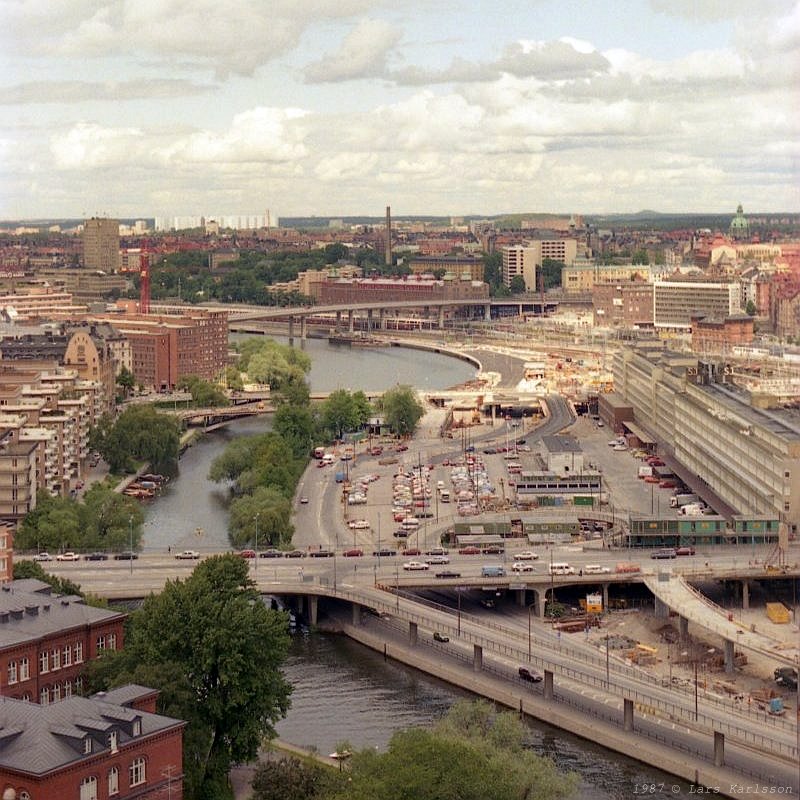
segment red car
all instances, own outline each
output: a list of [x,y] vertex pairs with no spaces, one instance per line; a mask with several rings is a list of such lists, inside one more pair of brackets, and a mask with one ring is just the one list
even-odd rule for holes
[[691,556],[695,555],[695,549],[693,546],[685,545],[676,548],[675,552],[677,556]]
[[250,549],[246,549],[241,551],[240,552],[240,557],[248,559],[252,559],[256,558],[256,554],[254,550]]
[[459,554],[464,555],[478,555],[482,553],[479,547],[473,546],[467,546],[458,550]]
[[353,548],[344,551],[343,554],[344,557],[359,557],[363,556],[363,551],[358,548]]
[[416,548],[409,548],[402,551],[402,556],[420,556],[422,553],[420,549]]

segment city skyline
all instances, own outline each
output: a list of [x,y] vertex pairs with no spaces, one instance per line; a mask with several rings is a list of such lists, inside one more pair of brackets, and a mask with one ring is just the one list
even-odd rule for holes
[[65,0],[57,5],[44,1],[3,8],[0,98],[0,218],[179,215],[210,207],[281,216],[375,214],[388,203],[396,215],[489,215],[516,211],[596,214],[639,211],[727,213],[738,204],[765,212],[800,210],[798,89],[800,70],[800,4],[783,0],[760,3],[677,0],[630,0],[626,3],[535,2],[401,3],[356,0],[261,3],[245,0],[232,15],[224,6],[202,0],[188,10],[176,0],[157,2]]

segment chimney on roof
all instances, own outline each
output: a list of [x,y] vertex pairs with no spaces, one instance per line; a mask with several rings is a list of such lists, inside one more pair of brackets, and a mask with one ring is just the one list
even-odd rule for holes
[[390,267],[392,263],[392,248],[391,225],[391,211],[390,206],[386,206],[386,232],[385,255],[385,264]]

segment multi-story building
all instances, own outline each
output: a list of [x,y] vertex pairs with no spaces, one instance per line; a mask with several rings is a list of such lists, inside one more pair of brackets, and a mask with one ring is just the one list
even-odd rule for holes
[[119,221],[114,219],[104,218],[91,218],[84,222],[82,238],[83,244],[83,267],[92,270],[99,270],[110,273],[116,272],[119,268],[119,252],[120,248]]
[[121,649],[124,643],[124,622],[127,614],[87,605],[80,597],[55,595],[49,585],[36,579],[13,580],[0,586],[0,695],[42,704],[53,703],[80,692],[83,686],[81,673],[86,661],[96,659],[103,651]]
[[51,284],[71,293],[76,303],[92,302],[105,298],[115,293],[123,293],[128,287],[129,283],[125,276],[100,270],[61,268],[49,268],[37,271],[37,277],[47,280]]
[[0,419],[0,519],[14,524],[23,518],[36,507],[37,475],[37,460],[38,452],[36,443],[21,439],[20,430],[25,421],[24,416],[1,414]]
[[800,521],[800,419],[795,412],[779,408],[767,410],[754,406],[749,395],[728,382],[725,364],[713,364],[665,350],[661,343],[650,343],[620,350],[614,357],[614,384],[621,401],[632,406],[636,423],[682,466],[686,473],[704,482],[734,513],[753,516],[768,515],[786,520],[795,532]]
[[594,313],[594,324],[598,326],[633,328],[651,328],[653,324],[653,304],[654,284],[637,280],[619,283],[596,283],[592,290],[592,298]]
[[12,580],[13,576],[13,529],[11,525],[4,523],[0,523],[0,585]]
[[615,283],[621,284],[634,281],[651,281],[652,271],[650,265],[624,265],[602,264],[586,259],[575,259],[573,263],[562,268],[561,274],[562,288],[565,294],[582,294],[592,292],[597,284]]
[[59,291],[45,285],[37,286],[33,285],[0,296],[0,311],[5,318],[16,323],[50,318],[55,314],[76,314],[85,313],[87,306],[74,303],[71,293],[64,291]]
[[319,287],[319,304],[346,305],[374,302],[381,303],[396,301],[400,302],[419,301],[422,306],[426,301],[441,300],[459,300],[481,302],[488,299],[488,286],[482,282],[467,280],[439,280],[423,279],[420,275],[403,279],[383,278],[345,279],[323,281]]
[[732,282],[715,282],[688,279],[686,280],[659,280],[654,283],[653,303],[653,320],[655,328],[660,328],[689,331],[691,325],[691,314],[696,313],[719,319],[742,313],[739,284]]
[[720,354],[730,352],[733,347],[752,344],[754,337],[754,319],[746,314],[742,314],[726,317],[720,320],[710,319],[700,314],[693,314],[691,318],[692,350],[697,353],[706,354],[716,353]]
[[537,275],[536,271],[542,264],[545,259],[558,261],[568,265],[573,263],[577,255],[577,239],[535,239],[524,243],[507,246],[502,248],[502,273],[504,285],[510,286],[514,277],[521,276],[525,282],[526,291],[533,291],[537,289]]
[[413,274],[431,274],[441,271],[455,277],[478,281],[484,281],[484,262],[481,257],[449,256],[414,256],[409,263],[411,270]]
[[73,696],[54,705],[38,705],[6,697],[0,698],[0,785],[4,796],[22,800],[106,800],[183,800],[182,745],[184,722],[154,713],[157,692],[142,686],[129,685],[88,697]]

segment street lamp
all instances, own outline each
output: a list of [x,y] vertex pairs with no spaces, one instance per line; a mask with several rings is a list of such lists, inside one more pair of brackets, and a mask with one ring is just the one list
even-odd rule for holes
[[255,564],[254,568],[256,574],[257,573],[258,561],[258,524],[259,512],[257,512],[254,517],[255,521],[255,556],[254,560]]
[[132,576],[133,568],[133,537],[132,520],[132,516],[129,516],[129,534],[130,552],[129,565],[130,569],[130,573]]

